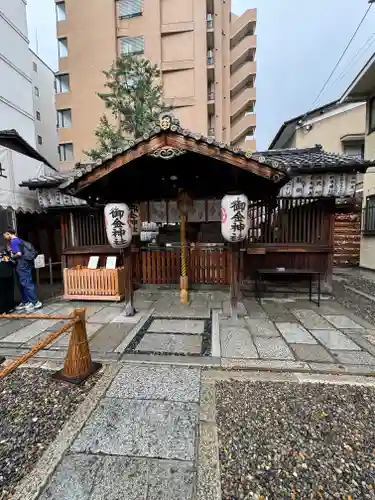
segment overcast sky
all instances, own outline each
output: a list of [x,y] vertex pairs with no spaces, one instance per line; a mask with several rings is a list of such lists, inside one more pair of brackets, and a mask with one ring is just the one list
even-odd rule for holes
[[[232,10],[238,15],[248,8],[258,7],[257,33],[258,37],[257,57],[257,125],[256,136],[258,149],[266,149],[282,123],[286,120],[309,110],[323,85],[368,7],[368,0],[232,0]],[[326,92],[314,107],[338,98],[366,61],[375,51],[375,6],[373,6],[352,45],[331,81]],[[54,0],[28,0],[29,37],[33,48],[53,69],[57,69],[56,41]]]

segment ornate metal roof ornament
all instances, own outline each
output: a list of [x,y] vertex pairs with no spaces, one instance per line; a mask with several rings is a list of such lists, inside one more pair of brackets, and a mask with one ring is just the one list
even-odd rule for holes
[[184,150],[167,146],[168,147],[163,147],[149,154],[149,156],[159,159],[169,160],[176,157],[180,156],[186,153],[186,151]]
[[161,130],[165,131],[170,129],[174,125],[179,126],[179,120],[170,112],[164,112],[159,115],[159,119],[155,125],[160,126]]

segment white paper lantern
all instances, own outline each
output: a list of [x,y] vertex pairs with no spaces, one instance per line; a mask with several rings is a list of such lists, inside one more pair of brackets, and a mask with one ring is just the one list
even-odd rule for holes
[[130,214],[129,207],[123,203],[111,203],[106,205],[104,209],[106,232],[110,245],[114,248],[125,248],[130,245],[132,237],[132,231],[130,223]]
[[222,199],[221,206],[221,231],[224,238],[226,240],[233,243],[243,241],[246,237],[249,229],[248,208],[248,198],[243,194],[236,195],[227,195]]

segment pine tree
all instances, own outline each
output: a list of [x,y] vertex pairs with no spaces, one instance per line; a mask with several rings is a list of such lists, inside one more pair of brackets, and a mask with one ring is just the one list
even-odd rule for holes
[[92,159],[96,160],[117,149],[124,147],[129,140],[139,137],[151,130],[160,113],[168,109],[164,103],[162,93],[162,85],[157,81],[160,77],[160,70],[148,60],[141,58],[137,55],[123,54],[113,64],[109,70],[103,72],[107,80],[105,86],[109,91],[97,94],[103,100],[107,109],[109,109],[118,126],[112,125],[106,115],[102,115],[98,126],[93,133],[97,139],[97,147],[84,153]]

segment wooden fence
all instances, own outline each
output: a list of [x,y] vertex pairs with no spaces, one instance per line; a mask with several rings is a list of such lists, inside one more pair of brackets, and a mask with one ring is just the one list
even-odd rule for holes
[[112,270],[108,269],[99,269],[95,270],[89,269],[78,269],[76,268],[70,269],[65,268],[64,271],[64,299],[73,300],[108,300],[119,301],[123,298],[125,277],[124,276],[124,269],[120,268]]
[[334,264],[343,266],[348,265],[359,265],[360,249],[361,227],[361,213],[337,213],[335,217],[334,238]]

